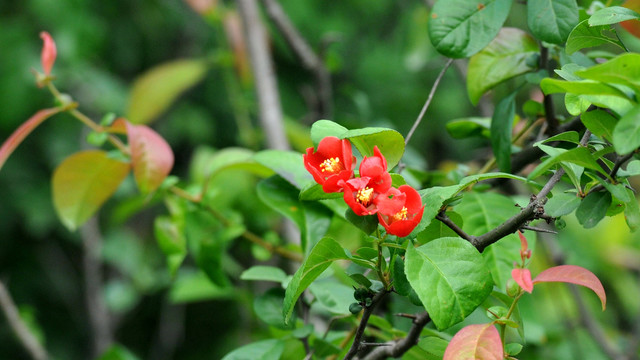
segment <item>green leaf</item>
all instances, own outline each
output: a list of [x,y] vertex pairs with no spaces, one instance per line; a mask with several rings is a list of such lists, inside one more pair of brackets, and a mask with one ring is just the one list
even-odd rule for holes
[[196,149],[190,167],[190,174],[194,181],[201,183],[214,180],[215,176],[226,170],[245,170],[260,177],[267,177],[274,174],[272,170],[258,163],[254,159],[255,152],[244,148],[236,148],[232,147],[216,150],[202,146]]
[[484,48],[498,33],[509,13],[513,0],[439,0],[434,4],[428,24],[429,37],[436,50],[447,57],[456,58],[469,57]]
[[512,127],[515,114],[515,98],[517,90],[501,100],[497,105],[492,118],[491,129],[491,144],[497,165],[502,172],[509,172],[511,167],[511,147]]
[[[454,237],[458,236],[456,233],[443,223],[440,221],[431,221],[431,223],[422,231],[417,234],[417,243],[424,244],[430,241],[443,237]],[[463,220],[460,215],[452,211],[448,211],[446,214],[454,223],[461,227],[463,223]]]
[[[350,314],[349,305],[354,302],[353,288],[344,284],[329,280],[323,280],[318,282],[313,283],[309,286],[309,290],[321,306],[333,314],[340,315]],[[280,311],[280,319],[282,319],[282,311]]]
[[224,356],[221,360],[279,360],[285,349],[285,344],[284,340],[278,339],[269,339],[252,343],[241,347]]
[[566,215],[572,212],[577,209],[581,202],[581,198],[574,193],[558,193],[548,200],[545,206],[545,212],[549,215],[553,217],[558,217]]
[[397,131],[385,128],[369,127],[366,128],[350,130],[342,134],[341,138],[350,140],[351,142],[363,156],[373,156],[373,147],[377,146],[386,159],[389,171],[396,166],[404,154],[404,149],[405,145],[403,136]]
[[549,78],[544,78],[540,85],[542,90],[545,94],[562,93],[571,93],[581,95],[610,95],[628,99],[627,95],[618,89],[602,83],[589,80],[577,81],[567,81]]
[[233,288],[229,287],[224,288],[217,286],[211,282],[207,275],[202,272],[185,272],[179,271],[176,279],[173,283],[170,290],[169,295],[171,302],[175,304],[194,302],[217,299],[230,299],[234,297],[234,292]]
[[368,235],[372,234],[378,227],[378,222],[377,215],[373,215],[359,216],[354,213],[352,209],[348,208],[345,214],[345,218],[351,223]]
[[[575,144],[579,144],[579,134],[575,131],[567,131],[553,136],[544,140],[539,141],[533,144],[535,145],[532,146],[540,146],[540,144],[548,143],[551,142],[560,141],[569,142]],[[550,154],[548,155],[552,155],[554,154]]]
[[[492,193],[467,192],[455,209],[464,220],[462,228],[467,234],[478,236],[490,231],[517,213],[519,209],[513,200],[503,195]],[[491,275],[496,285],[501,289],[505,289],[507,280],[510,279],[514,261],[520,261],[520,240],[516,235],[511,234],[486,248],[482,254],[486,265],[491,271]]]
[[344,194],[337,192],[339,193],[325,193],[321,185],[316,183],[308,183],[308,185],[300,191],[299,199],[305,201],[314,201],[318,200],[331,199],[342,198]]
[[296,301],[301,294],[310,284],[336,260],[348,259],[348,256],[343,248],[334,240],[330,238],[322,238],[312,249],[307,258],[296,272],[287,287],[282,314],[283,314],[285,323],[289,323]]
[[166,110],[180,95],[203,79],[208,69],[208,64],[203,60],[198,60],[191,59],[187,60],[178,60],[162,64],[151,69],[135,80],[131,91],[127,113],[129,119],[133,124],[148,123],[154,120]]
[[634,53],[628,53],[617,56],[605,62],[583,70],[576,71],[575,74],[583,78],[608,83],[619,84],[627,86],[633,89],[636,94],[640,94],[640,54]]
[[590,192],[582,201],[582,202],[576,211],[576,216],[581,225],[582,225],[586,228],[591,228],[598,224],[599,221],[603,219],[612,200],[611,193],[604,191],[606,192]]
[[556,164],[562,162],[566,162],[594,170],[595,170],[608,177],[609,176],[594,159],[591,153],[587,148],[581,147],[576,147],[576,148],[562,152],[548,158],[535,168],[529,175],[529,179],[534,179],[542,174]]
[[574,116],[577,116],[585,112],[592,104],[582,96],[570,93],[566,93],[564,99],[566,108],[568,113]]
[[599,109],[587,112],[581,115],[581,120],[587,129],[588,129],[595,135],[604,139],[611,141],[613,138],[613,132],[618,120],[606,111]]
[[640,229],[640,206],[638,205],[638,201],[635,197],[635,195],[632,190],[626,189],[630,199],[626,204],[624,212],[626,222],[632,233]]
[[282,283],[287,277],[286,273],[281,269],[276,267],[270,266],[257,265],[250,268],[242,272],[239,278],[243,280],[264,281],[270,281]]
[[612,29],[609,25],[595,26],[589,26],[587,18],[578,24],[570,33],[566,43],[565,51],[569,55],[584,48],[592,47],[607,44],[612,44],[624,49],[624,45],[617,38],[606,35],[604,32]]
[[624,7],[618,6],[613,6],[600,9],[594,12],[588,20],[590,26],[606,25],[615,24],[624,21],[629,20],[636,19],[640,18],[640,14],[630,9]]
[[348,131],[348,129],[332,121],[328,120],[318,120],[312,124],[310,132],[311,139],[313,143],[316,148],[322,139],[328,136],[332,136],[336,137],[341,138],[342,134]]
[[640,147],[640,105],[637,105],[624,115],[618,122],[613,131],[612,141],[617,153],[621,155],[624,155],[629,153]]
[[114,344],[109,347],[97,360],[138,360],[141,359],[131,352],[125,347],[118,344]]
[[393,285],[394,289],[399,295],[404,296],[408,296],[412,290],[411,286],[406,277],[404,268],[405,268],[403,260],[399,255],[394,258],[393,269]]
[[489,129],[491,122],[491,118],[485,117],[470,117],[468,118],[462,118],[449,121],[446,125],[447,132],[455,139],[462,139],[474,136],[483,136],[488,137],[490,132]]
[[282,316],[282,307],[284,296],[284,289],[280,288],[271,288],[261,295],[256,297],[253,302],[253,308],[256,315],[264,322],[269,325],[282,329],[292,329],[293,325],[293,322],[288,325],[284,324]]
[[288,218],[295,222],[301,230],[304,229],[304,214],[302,206],[298,199],[298,190],[280,176],[276,175],[260,181],[257,185],[257,194],[261,201]]
[[154,234],[160,248],[167,258],[167,262],[170,274],[174,277],[187,253],[186,244],[186,239],[184,235],[184,226],[181,226],[179,222],[167,216],[158,216],[154,222]]
[[297,188],[302,189],[315,183],[312,177],[305,168],[303,161],[302,154],[293,151],[271,150],[263,150],[255,154],[254,160],[272,170]]
[[565,42],[573,28],[578,24],[579,20],[578,6],[575,0],[527,0],[527,20],[529,28],[535,37],[546,42],[556,44],[561,44]]
[[73,154],[63,161],[54,172],[52,181],[53,203],[60,220],[69,230],[73,231],[88,220],[117,189],[130,170],[130,164],[109,158],[106,152],[98,150],[88,150]]
[[469,242],[460,238],[441,238],[416,248],[409,244],[406,254],[405,272],[408,280],[427,310],[433,322],[439,330],[443,330],[462,321],[482,303],[491,292],[493,285],[489,271],[486,267],[480,254]]
[[495,39],[486,47],[476,54],[471,57],[468,66],[467,89],[470,100],[475,105],[483,94],[497,85],[508,79],[526,73],[535,69],[526,63],[526,59],[539,51],[537,42],[528,34],[520,29],[512,28],[502,28]]

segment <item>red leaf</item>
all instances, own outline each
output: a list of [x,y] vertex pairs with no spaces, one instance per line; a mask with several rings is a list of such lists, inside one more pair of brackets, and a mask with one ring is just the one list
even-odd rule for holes
[[0,148],[0,169],[1,169],[6,160],[20,143],[39,125],[45,120],[60,111],[59,107],[40,110],[25,122],[4,142]]
[[41,54],[41,64],[44,71],[45,75],[49,76],[52,68],[56,59],[57,53],[56,45],[50,34],[45,31],[40,32],[40,36],[44,42]]
[[587,287],[594,291],[601,301],[603,311],[606,306],[606,296],[605,291],[600,281],[593,273],[586,269],[575,265],[562,265],[560,266],[552,267],[540,273],[533,281],[533,283],[546,282],[562,282],[571,283]]
[[511,273],[512,277],[518,284],[524,290],[531,293],[533,289],[533,285],[531,277],[530,269],[514,268]]
[[123,121],[126,126],[134,175],[138,187],[142,193],[149,193],[155,191],[161,184],[170,172],[174,162],[174,156],[170,147],[162,137],[150,128],[144,125],[134,125],[123,119],[118,119],[114,125],[115,129],[120,126]]
[[460,330],[453,338],[447,347],[444,355],[443,360],[502,360],[504,356],[503,351],[503,346],[498,332],[491,322],[487,324],[481,324],[469,325]]

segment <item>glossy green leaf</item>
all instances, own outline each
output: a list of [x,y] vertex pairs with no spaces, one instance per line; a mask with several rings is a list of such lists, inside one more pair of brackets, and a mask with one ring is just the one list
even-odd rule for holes
[[594,12],[588,20],[590,26],[606,25],[615,24],[624,21],[629,20],[636,19],[640,18],[640,14],[630,9],[624,7],[618,6],[613,6],[600,9]]
[[610,95],[628,99],[627,95],[623,92],[611,86],[602,83],[589,80],[577,81],[566,81],[549,78],[544,78],[541,83],[541,88],[545,94],[562,93],[571,93],[581,95]]
[[529,0],[527,3],[527,21],[529,28],[535,37],[546,42],[556,44],[561,44],[565,42],[573,28],[578,24],[579,20],[578,8],[576,0]]
[[109,158],[106,152],[98,150],[88,150],[73,154],[66,159],[58,166],[53,175],[52,184],[53,200],[56,211],[61,221],[72,232],[89,219],[116,190],[130,171],[130,164]]
[[254,160],[272,170],[297,188],[302,189],[311,184],[315,183],[312,177],[305,168],[303,161],[302,154],[293,151],[271,150],[264,150],[254,154]]
[[127,117],[134,124],[148,123],[154,120],[172,105],[172,104],[180,95],[203,79],[206,74],[208,67],[206,61],[202,60],[188,59],[190,60],[178,60],[162,64],[151,69],[135,80],[131,91],[127,113]]
[[282,307],[284,296],[284,289],[278,287],[276,288],[272,288],[268,290],[263,294],[256,297],[253,301],[253,308],[256,315],[264,322],[269,325],[282,329],[292,329],[293,322],[288,325],[284,324],[282,316]]
[[433,322],[440,331],[462,321],[481,304],[490,293],[493,286],[489,270],[485,266],[481,255],[469,242],[460,238],[441,238],[416,248],[409,244],[407,249],[406,256],[405,272],[408,280],[427,310]]
[[491,118],[485,117],[472,117],[466,118],[456,119],[448,122],[446,125],[447,132],[454,138],[459,139],[475,136],[483,136],[488,137],[490,133],[489,129],[491,122]]
[[[467,192],[461,202],[454,208],[464,220],[462,228],[467,234],[478,236],[490,231],[521,210],[515,206],[515,202],[506,196],[494,193],[487,193]],[[482,254],[486,265],[490,270],[495,284],[501,289],[505,289],[506,283],[510,277],[514,262],[520,261],[519,251],[521,246],[519,238],[515,234],[511,234],[486,248]]]
[[222,360],[279,360],[285,349],[285,344],[284,340],[278,339],[268,339],[249,344],[236,349],[222,358]]
[[[533,144],[535,145],[532,146],[538,146],[541,144],[553,142],[558,141],[569,142],[577,145],[578,144],[580,139],[579,134],[575,131],[567,131],[553,136],[544,140],[539,141]],[[550,154],[548,155],[552,155],[554,154]]]
[[431,12],[431,18],[428,24],[429,37],[438,52],[448,57],[455,58],[469,57],[482,49],[494,39],[508,15],[512,4],[512,0],[439,0],[434,5]]
[[320,141],[324,138],[328,136],[332,136],[336,137],[341,138],[342,134],[348,131],[348,129],[332,121],[328,120],[318,120],[311,125],[310,135],[313,143],[316,148]]
[[618,122],[613,131],[612,140],[617,153],[621,155],[627,154],[640,147],[640,105],[637,105],[624,115]]
[[256,265],[242,272],[239,278],[243,280],[264,281],[283,282],[287,276],[285,272],[281,269],[273,266]]
[[345,214],[345,218],[351,223],[368,235],[372,234],[378,227],[378,222],[377,215],[373,215],[359,216],[355,214],[352,209],[348,208]]
[[325,193],[321,185],[316,183],[308,183],[308,185],[300,191],[299,198],[300,200],[307,201],[342,198],[344,194],[340,193]]
[[564,162],[572,163],[573,164],[597,171],[606,176],[609,176],[594,159],[591,153],[587,148],[581,147],[576,147],[576,148],[562,152],[560,152],[556,155],[552,156],[545,160],[532,171],[529,175],[529,179],[534,179],[548,170],[557,163]]
[[473,104],[477,104],[481,96],[486,92],[502,82],[513,77],[536,69],[526,64],[527,58],[538,52],[538,45],[534,38],[522,30],[515,28],[502,28],[496,37],[489,45],[476,54],[471,57],[468,66],[467,89],[470,99]]
[[569,214],[578,208],[581,203],[581,198],[574,193],[558,193],[548,200],[545,206],[545,213],[553,217],[558,217],[563,216]]
[[606,44],[612,44],[624,49],[624,45],[616,38],[612,36],[608,36],[605,32],[611,30],[610,25],[594,26],[589,26],[587,19],[580,22],[570,33],[566,43],[565,51],[569,55],[579,50],[590,47],[598,46]]
[[625,53],[607,61],[601,64],[596,65],[586,69],[576,71],[575,74],[583,78],[608,83],[619,84],[627,86],[631,88],[638,94],[640,93],[640,54],[634,53]]
[[592,111],[586,112],[581,116],[581,120],[587,129],[589,129],[593,134],[609,141],[611,141],[613,137],[613,132],[618,120],[609,113],[601,109],[597,109]]
[[350,140],[351,142],[363,156],[373,156],[373,150],[374,146],[378,147],[380,151],[386,158],[389,170],[396,166],[404,154],[404,149],[405,145],[403,136],[397,131],[385,128],[368,127],[366,128],[350,130],[342,134],[341,138]]
[[511,166],[511,142],[513,122],[515,115],[515,100],[517,91],[500,100],[497,105],[492,118],[491,129],[491,144],[497,165],[502,172],[510,172]]
[[582,201],[575,214],[581,225],[586,228],[591,228],[595,226],[604,218],[612,200],[611,193],[604,191],[602,192],[590,192]]
[[348,256],[343,248],[334,240],[330,238],[322,238],[312,249],[306,259],[294,275],[287,287],[282,312],[285,323],[289,323],[296,302],[298,298],[309,285],[336,260],[348,259]]
[[165,255],[167,260],[167,264],[171,275],[174,277],[177,271],[185,257],[187,252],[186,245],[186,239],[184,235],[184,228],[179,223],[170,217],[166,216],[158,216],[154,222],[154,234],[157,242],[160,248]]
[[591,106],[591,102],[590,102],[582,96],[570,93],[566,93],[564,99],[566,108],[568,113],[574,116],[577,116],[587,111],[590,106]]

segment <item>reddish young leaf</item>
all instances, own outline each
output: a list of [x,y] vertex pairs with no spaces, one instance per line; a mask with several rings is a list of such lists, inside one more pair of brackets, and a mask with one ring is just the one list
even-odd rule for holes
[[560,266],[552,267],[540,273],[533,281],[534,284],[541,282],[562,282],[571,283],[587,287],[594,291],[601,301],[603,311],[606,306],[606,296],[605,291],[600,281],[593,273],[586,269],[575,265],[562,265]]
[[512,277],[518,284],[524,290],[531,293],[533,289],[533,283],[531,277],[530,269],[514,268],[511,273]]
[[41,64],[45,75],[49,76],[51,72],[53,66],[56,59],[57,54],[56,45],[53,39],[49,33],[45,31],[40,32],[40,36],[44,42],[41,54]]
[[448,345],[444,355],[443,360],[502,360],[504,356],[502,342],[499,333],[492,323],[482,324],[469,325],[460,330],[453,338]]
[[39,125],[45,120],[55,114],[61,111],[59,108],[51,108],[40,110],[25,122],[4,142],[0,148],[0,170],[7,159],[19,144]]
[[130,171],[130,164],[109,158],[106,152],[99,150],[89,150],[74,154],[63,161],[54,172],[52,183],[53,198],[54,206],[63,224],[72,231],[76,229],[91,217],[108,198],[112,195]]
[[170,172],[174,162],[174,156],[170,147],[162,137],[150,128],[144,125],[134,125],[123,119],[118,119],[114,125],[117,129],[123,121],[126,126],[129,145],[130,147],[132,164],[136,182],[141,192],[146,194],[155,191],[161,184]]

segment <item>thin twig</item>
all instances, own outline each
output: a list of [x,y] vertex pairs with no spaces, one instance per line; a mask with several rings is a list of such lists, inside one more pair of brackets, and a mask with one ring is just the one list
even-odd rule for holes
[[436,219],[440,221],[447,226],[462,238],[470,242],[472,242],[474,237],[469,235],[465,232],[456,224],[448,217],[444,211],[442,211],[437,214]]
[[617,159],[613,167],[610,172],[610,177],[615,179],[615,177],[618,171],[623,164],[634,156],[635,152],[636,151],[634,151],[630,153]]
[[553,234],[558,234],[558,232],[548,229],[541,228],[524,225],[524,226],[521,227],[521,229],[533,231],[538,232],[548,233]]
[[309,71],[315,75],[317,88],[318,113],[321,118],[327,118],[331,116],[332,110],[332,97],[331,78],[329,72],[321,59],[313,50],[291,21],[277,0],[262,0],[268,16],[283,36],[285,40],[294,53],[299,59],[302,65]]
[[383,290],[375,294],[370,305],[365,307],[359,324],[356,330],[354,338],[352,345],[347,353],[344,358],[344,360],[352,359],[357,355],[358,351],[362,349],[362,338],[367,325],[369,319],[375,308],[378,304],[388,292],[387,290]]
[[431,319],[426,311],[417,315],[406,337],[395,342],[393,346],[378,347],[364,357],[363,360],[382,360],[390,357],[397,358],[408,351],[418,343],[421,331]]
[[0,280],[0,305],[6,317],[10,327],[23,346],[34,360],[45,360],[49,358],[49,356],[46,351],[41,345],[25,324],[20,317],[18,310],[3,282]]
[[272,149],[285,150],[290,149],[285,133],[280,98],[271,56],[268,49],[266,32],[259,14],[257,0],[236,0],[240,16],[241,16],[245,32],[252,71],[255,79],[256,95],[258,99],[260,121],[265,131],[265,136],[268,148]]
[[436,90],[438,87],[441,80],[449,67],[452,63],[453,59],[449,58],[441,71],[434,82],[431,89],[426,101],[412,127],[408,133],[405,139],[405,147],[409,143],[410,139],[422,120],[432,100]]

